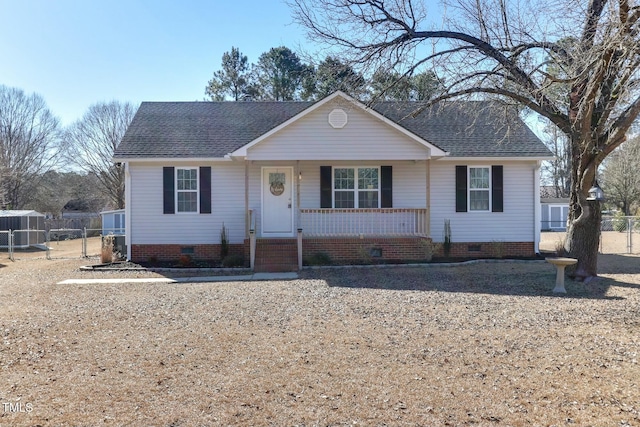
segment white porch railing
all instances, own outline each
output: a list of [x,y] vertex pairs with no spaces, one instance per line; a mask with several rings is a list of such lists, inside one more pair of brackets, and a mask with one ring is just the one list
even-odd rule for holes
[[366,235],[405,236],[410,235],[427,236],[427,209],[421,208],[383,208],[381,209],[300,209],[300,226],[305,236],[353,236]]

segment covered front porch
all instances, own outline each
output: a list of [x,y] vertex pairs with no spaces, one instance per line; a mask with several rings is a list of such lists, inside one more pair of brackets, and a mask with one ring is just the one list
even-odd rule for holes
[[333,161],[248,161],[245,168],[246,188],[245,198],[247,209],[246,237],[250,242],[251,267],[281,262],[273,259],[280,252],[283,264],[294,264],[299,269],[304,261],[317,256],[329,255],[334,263],[343,264],[374,261],[385,262],[400,262],[424,260],[424,240],[430,238],[429,205],[429,161]]
[[297,226],[293,237],[282,237],[276,238],[265,236],[260,232],[256,213],[250,209],[248,215],[250,267],[257,271],[288,271],[301,269],[303,265],[377,263],[395,263],[428,260],[432,240],[428,236],[428,210],[424,208],[335,209],[306,209],[297,209],[295,217]]
[[245,162],[245,205],[247,209],[245,235],[247,239],[251,228],[261,238],[296,238],[297,230],[302,229],[305,237],[386,236],[430,236],[429,209],[430,192],[429,177],[430,161],[403,161],[397,160],[384,162],[343,161]]

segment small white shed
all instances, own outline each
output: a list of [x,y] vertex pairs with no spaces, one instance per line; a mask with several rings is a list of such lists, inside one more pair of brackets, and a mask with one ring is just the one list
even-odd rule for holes
[[125,235],[125,209],[120,209],[118,210],[113,210],[100,212],[102,219],[102,235],[105,236],[110,234],[115,235]]
[[13,245],[17,248],[27,248],[32,246],[45,244],[45,226],[44,222],[45,216],[38,212],[31,210],[0,210],[0,247],[8,247],[8,240],[9,230],[13,230],[14,236]]

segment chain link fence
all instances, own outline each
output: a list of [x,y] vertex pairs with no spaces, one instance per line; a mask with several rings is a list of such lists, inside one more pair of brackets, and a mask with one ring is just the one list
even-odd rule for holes
[[12,235],[11,231],[0,231],[0,259],[3,259],[10,258],[9,248],[11,247],[10,242]]
[[601,233],[601,240],[600,249],[601,253],[622,254],[620,253],[633,254],[640,254],[640,217],[624,216],[605,216],[602,218]]
[[[0,259],[9,259],[13,261],[19,260],[44,258],[49,259],[65,259],[99,257],[101,252],[103,238],[101,229],[65,229],[37,230],[16,230],[0,231]],[[116,235],[115,239],[116,251],[126,255],[125,235]]]
[[[603,216],[601,226],[601,235],[599,249],[600,253],[605,254],[640,254],[640,217],[624,216]],[[565,232],[562,231],[541,232],[541,238],[540,249],[546,251],[555,251],[558,245],[562,246],[564,242]]]

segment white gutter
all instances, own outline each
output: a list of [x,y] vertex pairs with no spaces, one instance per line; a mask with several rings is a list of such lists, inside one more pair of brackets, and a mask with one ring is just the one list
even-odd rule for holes
[[475,161],[486,162],[509,161],[539,161],[553,160],[555,157],[502,157],[498,156],[490,157],[454,157],[448,156],[446,157],[434,158],[434,160],[442,161],[457,162],[470,162]]
[[144,163],[169,163],[167,162],[176,163],[182,162],[186,163],[197,162],[203,163],[220,162],[228,162],[234,160],[226,156],[221,158],[205,157],[195,157],[191,158],[175,157],[142,157],[138,158],[122,157],[114,157],[112,160],[115,162],[123,163],[127,162]]

